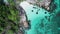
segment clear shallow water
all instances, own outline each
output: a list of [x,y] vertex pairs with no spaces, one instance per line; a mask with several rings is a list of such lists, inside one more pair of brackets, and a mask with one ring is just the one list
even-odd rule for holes
[[[60,33],[60,27],[58,27],[60,24],[59,19],[60,21],[60,16],[57,16],[57,15],[60,11],[59,0],[54,0],[54,3],[56,3],[57,8],[50,14],[48,11],[40,7],[35,6],[31,5],[26,2],[23,2],[20,4],[26,12],[26,14],[28,18],[28,20],[32,21],[30,22],[31,26],[31,29],[27,30],[25,30],[26,34],[60,34],[59,31]],[[39,11],[38,12],[38,13],[35,12]],[[36,8],[33,8],[34,7]],[[55,12],[55,13],[54,14],[54,12]]]

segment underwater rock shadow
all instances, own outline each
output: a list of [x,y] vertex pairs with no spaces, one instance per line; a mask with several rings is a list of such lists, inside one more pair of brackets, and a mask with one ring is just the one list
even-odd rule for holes
[[57,8],[57,5],[54,0],[52,0],[49,7],[50,7],[50,10],[47,11],[51,13]]

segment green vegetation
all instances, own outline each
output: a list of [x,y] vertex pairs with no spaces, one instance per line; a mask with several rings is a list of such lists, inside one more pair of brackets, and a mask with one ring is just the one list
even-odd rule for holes
[[9,31],[5,33],[8,34],[13,34],[13,33],[18,31],[18,27],[19,15],[18,17],[19,12],[14,5],[15,5],[13,1],[10,0],[9,4],[10,2],[10,6],[6,6],[3,2],[3,0],[0,0],[0,34],[3,32],[4,32],[4,29],[5,31],[7,27],[10,26],[7,31]]

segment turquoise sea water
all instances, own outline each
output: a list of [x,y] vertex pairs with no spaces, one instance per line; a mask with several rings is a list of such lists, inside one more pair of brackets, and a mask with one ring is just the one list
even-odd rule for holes
[[[35,6],[34,5],[29,5],[29,4],[27,4],[25,1],[26,4],[24,4],[24,2],[23,2],[22,6],[24,10],[25,10],[28,20],[30,20],[30,24],[31,24],[31,29],[28,30],[25,30],[26,33],[25,34],[60,34],[60,3],[59,3],[60,0],[54,0],[54,1],[52,0],[53,1],[54,5],[52,4],[53,6],[51,7],[51,12],[48,11],[41,7]],[[54,6],[56,6],[54,7]],[[27,4],[27,5],[26,4]]]

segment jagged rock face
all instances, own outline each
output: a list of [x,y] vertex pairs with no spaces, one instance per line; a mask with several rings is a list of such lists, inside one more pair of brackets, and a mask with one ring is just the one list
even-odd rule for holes
[[22,22],[19,22],[23,24],[25,28],[28,28],[28,24],[26,20],[26,16],[25,15],[21,15],[21,19],[19,20]]
[[38,3],[42,6],[49,6],[49,5],[51,2],[51,0],[42,0],[42,1]]
[[38,0],[25,0],[28,2],[32,4],[36,4],[36,1]]
[[44,6],[49,5],[51,2],[51,0],[25,0],[30,3],[39,5]]
[[40,7],[42,7],[42,6],[46,8],[48,11],[49,7],[48,8],[49,4],[50,6],[51,0],[25,0],[28,2],[32,4],[36,4]]

